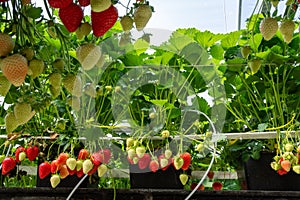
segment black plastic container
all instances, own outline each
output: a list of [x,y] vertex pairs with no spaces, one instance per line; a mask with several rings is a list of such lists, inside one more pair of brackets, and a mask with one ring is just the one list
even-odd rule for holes
[[272,169],[270,165],[273,160],[275,154],[271,153],[261,153],[261,156],[259,160],[249,159],[245,164],[245,176],[247,185],[247,189],[252,190],[257,190],[280,191],[300,191],[300,176],[291,170],[291,171],[284,175],[279,175],[276,171]]
[[130,180],[131,188],[134,189],[183,189],[183,186],[179,178],[179,176],[182,172],[182,170],[176,170],[172,165],[168,167],[169,168],[164,171],[160,169],[156,172],[152,172],[147,168],[143,170],[139,169],[138,165],[131,165],[129,166],[130,174]]

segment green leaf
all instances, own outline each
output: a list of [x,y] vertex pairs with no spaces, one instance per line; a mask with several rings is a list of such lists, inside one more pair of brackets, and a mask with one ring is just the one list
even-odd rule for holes
[[221,45],[217,44],[212,46],[211,45],[210,51],[210,55],[211,53],[212,57],[218,60],[220,60],[224,59],[224,50]]
[[258,131],[262,132],[269,126],[265,123],[260,123],[262,124],[258,124]]
[[37,7],[30,7],[30,8],[26,10],[26,15],[31,18],[33,19],[37,19],[41,17],[42,9],[43,8]]
[[134,48],[136,51],[137,55],[139,55],[145,52],[149,47],[149,43],[146,41],[140,38],[134,43]]
[[237,45],[239,40],[242,33],[242,31],[236,31],[232,32],[226,35],[226,37],[225,37],[221,40],[221,44],[224,49],[228,49],[229,48]]
[[161,99],[156,99],[154,100],[150,100],[150,102],[161,107],[165,105],[165,104],[169,101],[165,99],[159,100]]
[[202,32],[198,32],[195,37],[195,39],[199,44],[205,48],[211,47],[214,44],[218,41],[222,39],[225,35],[221,34],[215,34],[209,31],[206,31]]
[[258,48],[260,45],[262,41],[263,37],[261,33],[257,33],[257,35],[256,33],[252,39],[252,36],[249,40],[249,45],[253,51],[254,50],[256,52],[258,52]]

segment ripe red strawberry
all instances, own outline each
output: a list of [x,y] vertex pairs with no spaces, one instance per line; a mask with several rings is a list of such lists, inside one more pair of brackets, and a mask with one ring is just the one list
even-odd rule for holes
[[15,45],[14,42],[10,36],[6,34],[2,33],[0,33],[0,47],[1,45],[0,52],[0,57],[5,56],[6,56],[13,50]]
[[62,22],[66,28],[69,32],[75,32],[76,30],[79,26],[80,25],[83,18],[83,11],[80,6],[74,3],[71,3],[68,7],[62,8],[59,11],[59,16]]
[[69,173],[68,169],[66,165],[62,165],[62,166],[59,172],[60,178],[62,179],[66,178],[69,174]]
[[[193,182],[192,184],[191,182],[190,188],[191,190],[195,189],[195,187],[199,184],[195,182]],[[196,189],[199,190],[204,190],[205,188],[206,187],[202,184]]]
[[159,168],[159,164],[157,160],[151,160],[149,165],[149,169],[153,172],[155,173]]
[[84,160],[88,158],[89,154],[88,150],[84,149],[81,149],[78,154],[78,159],[80,160]]
[[46,177],[51,173],[51,164],[48,162],[44,162],[40,164],[38,169],[39,171],[39,177],[40,179],[44,179]]
[[111,157],[111,151],[108,149],[102,149],[104,150],[100,150],[99,153],[102,154],[101,161],[101,163],[108,164],[109,161]]
[[84,175],[82,167],[80,170],[76,172],[77,177],[80,178]]
[[93,164],[97,166],[99,166],[100,165],[102,160],[103,160],[103,154],[101,154],[98,152],[94,152],[93,154],[92,152],[91,158],[90,158]]
[[145,4],[141,4],[143,5],[139,5],[137,9],[135,10],[134,15],[134,19],[135,25],[138,31],[139,31],[143,30],[146,25],[150,19],[152,15],[152,9],[149,5]]
[[85,7],[90,5],[90,0],[78,0],[78,1],[80,5],[80,6]]
[[77,173],[77,170],[76,169],[72,170],[68,168],[69,175],[71,175],[71,176]]
[[187,170],[189,168],[191,161],[191,157],[190,153],[186,152],[182,153],[180,156],[184,161],[184,162],[181,168],[183,170]]
[[20,146],[16,149],[15,154],[15,158],[16,162],[20,162],[19,156],[21,152],[25,152],[26,149],[22,146]]
[[101,12],[97,12],[91,11],[91,17],[93,34],[97,37],[103,36],[110,28],[114,25],[118,18],[118,11],[112,4],[108,9]]
[[57,165],[65,165],[68,158],[69,158],[69,154],[67,153],[62,152],[62,154],[61,152],[56,160],[57,160]]
[[260,27],[260,31],[262,34],[265,40],[267,40],[267,41],[271,39],[276,33],[278,29],[278,24],[276,19],[270,17],[268,18],[264,18],[261,22]]
[[291,167],[291,162],[288,160],[283,160],[282,162],[281,160],[281,164],[280,162],[282,169],[283,169],[288,172],[290,171]]
[[284,175],[288,173],[288,172],[283,169],[278,169],[277,172],[279,175]]
[[28,71],[28,66],[27,59],[23,56],[19,54],[13,54],[15,55],[9,56],[7,57],[2,60],[0,64],[2,72],[7,79],[14,85],[18,87],[18,86],[22,85],[25,79],[26,75]]
[[214,182],[212,185],[213,190],[222,190],[223,184],[220,182]]
[[5,175],[9,173],[16,165],[16,161],[11,157],[6,157],[2,162],[2,175]]
[[293,34],[295,29],[295,22],[292,20],[286,20],[288,21],[284,21],[280,24],[279,29],[279,30],[281,33],[285,42],[288,43],[290,43],[291,42],[293,38]]
[[57,160],[53,160],[51,163],[51,173],[55,173],[60,170],[61,166],[62,165],[57,165]]
[[209,171],[207,175],[207,177],[211,180],[212,180],[214,176],[214,172],[213,171]]
[[69,6],[73,1],[71,0],[48,0],[49,5],[53,8],[65,8]]
[[140,169],[144,169],[148,167],[151,160],[151,158],[149,154],[147,153],[145,153],[142,158],[139,158],[138,162],[138,166]]
[[39,148],[36,146],[31,146],[27,148],[26,149],[26,154],[28,158],[30,161],[34,161],[38,155],[39,153]]

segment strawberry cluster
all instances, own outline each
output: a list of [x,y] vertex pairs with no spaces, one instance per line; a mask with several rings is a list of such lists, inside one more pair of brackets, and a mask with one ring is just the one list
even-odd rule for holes
[[[92,0],[79,0],[77,4],[71,0],[48,0],[50,7],[59,9],[58,13],[61,20],[64,25],[69,32],[74,32],[78,30],[80,33],[85,32],[86,35],[90,32],[85,30],[89,29],[89,25],[87,26],[87,22],[82,22],[84,16],[83,7],[91,6],[91,19],[93,34],[97,37],[103,36],[110,28],[114,25],[118,18],[118,11],[115,6],[111,2],[111,0],[98,1]],[[86,26],[88,28],[82,28]]]
[[38,170],[39,178],[42,179],[46,178],[47,176],[51,174],[50,182],[52,187],[55,188],[60,183],[61,179],[65,179],[68,175],[76,175],[79,179],[86,174],[91,175],[97,172],[99,177],[102,177],[106,173],[107,169],[107,165],[111,157],[111,152],[109,149],[105,149],[92,153],[85,149],[81,149],[78,154],[76,158],[65,152],[60,153],[58,157],[50,162],[46,161],[39,165]]
[[[184,152],[179,154],[173,155],[172,151],[169,149],[165,150],[164,152],[159,155],[154,155],[146,152],[146,148],[145,147],[141,145],[135,146],[135,140],[131,138],[126,139],[127,151],[127,160],[128,160],[130,164],[134,165],[135,163],[137,165],[139,169],[144,170],[148,169],[154,173],[160,170],[164,171],[168,169],[169,167],[173,167],[177,170],[181,170],[185,171],[189,169],[191,162],[191,156],[189,152]],[[187,184],[188,179],[188,175],[184,173],[180,175],[180,179],[183,185]]]
[[16,164],[21,162],[27,158],[28,158],[29,161],[35,161],[39,153],[39,148],[36,146],[29,146],[26,148],[22,146],[19,146],[16,150],[14,156],[10,156],[6,157],[5,155],[0,155],[0,162],[2,165],[2,175],[9,175],[9,171],[10,172],[15,168]]
[[275,170],[280,175],[284,175],[288,173],[289,171],[293,170],[295,173],[300,174],[300,147],[299,145],[296,149],[294,145],[290,143],[286,143],[284,146],[283,150],[280,155],[276,155],[273,159],[275,161],[271,162],[271,168]]

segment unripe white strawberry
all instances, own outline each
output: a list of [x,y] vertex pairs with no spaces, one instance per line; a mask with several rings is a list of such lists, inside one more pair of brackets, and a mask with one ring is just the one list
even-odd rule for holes
[[275,18],[267,17],[269,18],[265,18],[261,21],[260,26],[260,31],[262,34],[264,38],[264,39],[268,41],[268,40],[272,39],[272,38],[276,33],[278,29],[278,23],[276,19]]
[[77,163],[75,158],[69,158],[66,160],[66,164],[67,166],[70,170],[74,170],[76,167],[76,163]]
[[82,45],[76,49],[76,56],[81,65],[84,70],[89,70],[93,68],[96,65],[100,58],[102,53],[100,47],[94,44],[89,43],[87,44]]
[[145,4],[140,4],[136,10],[135,9],[134,16],[134,21],[136,29],[139,31],[143,30],[146,25],[150,19],[152,15],[152,9],[149,5]]
[[136,154],[138,158],[142,158],[144,155],[146,151],[145,147],[144,146],[140,146],[136,148]]
[[85,161],[84,159],[82,166],[83,172],[84,174],[88,174],[89,171],[92,170],[93,166],[93,164],[91,160],[90,159],[86,159]]
[[60,182],[60,180],[61,180],[59,175],[58,174],[54,174],[50,179],[50,181],[52,188],[56,188],[57,186]]
[[133,19],[128,15],[126,15],[122,17],[120,21],[120,23],[124,32],[127,33],[131,32],[130,31],[133,27]]
[[97,169],[98,175],[100,177],[101,177],[106,173],[108,169],[106,165],[104,164],[100,164],[102,165],[99,165]]
[[168,149],[166,150],[165,151],[164,155],[166,159],[169,159],[172,155],[172,151]]
[[182,185],[186,185],[186,184],[188,180],[188,175],[186,174],[180,174],[179,178],[182,184]]
[[287,44],[291,42],[293,38],[293,34],[295,29],[295,24],[293,20],[289,20],[281,22],[280,27],[279,25],[279,30],[282,35],[284,40]]

